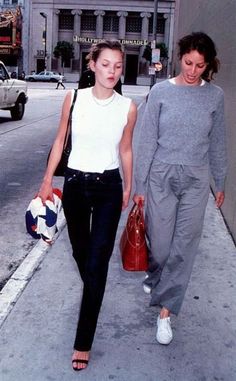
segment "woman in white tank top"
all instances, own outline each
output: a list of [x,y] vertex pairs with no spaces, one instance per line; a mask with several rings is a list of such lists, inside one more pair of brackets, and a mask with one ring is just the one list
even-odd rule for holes
[[[91,69],[95,74],[95,84],[93,88],[79,89],[72,116],[72,146],[65,178],[63,193],[63,205],[74,258],[77,264],[83,284],[83,292],[80,313],[72,358],[72,366],[74,370],[79,371],[87,367],[100,309],[105,289],[109,261],[113,250],[121,210],[128,206],[131,189],[132,173],[132,136],[137,112],[135,104],[129,99],[119,94],[113,90],[122,73],[123,61],[123,51],[118,41],[105,41],[92,46],[89,56],[89,64]],[[52,196],[52,183],[53,175],[61,156],[72,97],[72,93],[68,92],[64,101],[59,129],[53,146],[47,168],[39,194],[43,201]],[[119,171],[119,162],[121,162],[123,175],[123,183]]]

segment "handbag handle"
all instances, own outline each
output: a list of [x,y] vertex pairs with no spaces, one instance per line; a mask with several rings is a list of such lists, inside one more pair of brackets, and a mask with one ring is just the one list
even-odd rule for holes
[[74,89],[74,93],[72,103],[70,109],[67,125],[67,129],[64,141],[63,148],[65,150],[66,150],[70,151],[71,147],[71,126],[72,114],[74,106],[77,96],[77,89]]
[[[136,248],[136,245],[135,245],[130,241],[129,236],[129,229],[135,227],[135,230],[137,227],[137,233],[141,227],[145,232],[145,224],[143,212],[143,203],[142,201],[137,204],[135,202],[134,204],[130,211],[125,230],[126,230],[127,236],[127,242],[128,240],[130,246],[134,248]],[[139,247],[143,247],[146,243],[145,239],[143,236],[143,240],[139,242]]]
[[133,207],[132,207],[128,218],[127,225],[133,224],[134,218],[138,224],[141,223],[145,230],[145,223],[143,209],[143,204],[142,200],[140,204],[140,201],[138,204],[134,203]]

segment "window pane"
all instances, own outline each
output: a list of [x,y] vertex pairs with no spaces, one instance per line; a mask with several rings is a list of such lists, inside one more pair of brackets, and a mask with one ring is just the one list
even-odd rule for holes
[[[159,34],[164,34],[165,30],[165,20],[162,14],[158,14],[157,21],[157,28],[156,33]],[[152,34],[153,32],[153,13],[151,17],[149,20],[149,34]]]
[[81,19],[81,30],[86,31],[95,31],[96,29],[96,17],[93,13],[93,11],[86,11],[86,12],[82,14]]
[[126,20],[126,32],[137,33],[141,33],[142,25],[142,19],[138,13],[136,13],[132,12],[134,13],[129,13]]
[[59,19],[59,29],[72,30],[73,30],[74,26],[74,16],[72,15],[70,10],[60,10]]
[[106,12],[105,16],[104,17],[104,23],[103,25],[104,31],[109,32],[118,32],[119,28],[119,19],[117,15],[115,13],[111,12]]

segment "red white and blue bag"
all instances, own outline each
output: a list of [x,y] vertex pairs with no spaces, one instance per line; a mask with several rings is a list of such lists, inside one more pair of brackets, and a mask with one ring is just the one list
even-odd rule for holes
[[25,216],[26,227],[27,231],[33,238],[37,239],[41,238],[48,243],[52,243],[53,237],[58,232],[57,223],[57,217],[62,205],[61,198],[62,200],[62,192],[57,188],[53,188],[53,195],[54,201],[48,199],[44,204],[39,196],[36,196],[30,203],[27,209]]

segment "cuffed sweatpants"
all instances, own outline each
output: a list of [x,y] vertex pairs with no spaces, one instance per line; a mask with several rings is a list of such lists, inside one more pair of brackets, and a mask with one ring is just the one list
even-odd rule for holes
[[101,174],[97,173],[89,173],[68,169],[65,178],[63,193],[63,206],[67,223],[69,236],[73,251],[73,255],[79,269],[80,275],[84,285],[79,318],[74,346],[74,349],[82,351],[89,351],[91,348],[97,324],[98,317],[104,294],[107,276],[109,262],[114,246],[115,238],[122,207],[122,181],[118,169],[105,171]]
[[202,231],[205,212],[210,190],[209,181],[209,165],[201,166],[172,165],[156,161],[152,165],[150,173],[147,196],[146,221],[147,234],[150,250],[150,257],[148,274],[149,276],[145,282],[152,289],[150,305],[158,305],[166,308],[173,313],[177,315],[180,311],[191,274],[194,261],[197,251]]

